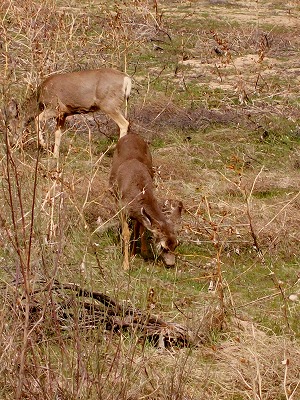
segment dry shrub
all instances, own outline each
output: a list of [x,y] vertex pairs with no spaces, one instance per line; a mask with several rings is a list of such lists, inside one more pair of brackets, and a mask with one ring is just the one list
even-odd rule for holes
[[142,107],[132,107],[130,113],[134,126],[138,125],[139,129],[144,130],[146,135],[148,134],[150,140],[154,137],[164,137],[164,131],[167,129],[175,129],[185,131],[202,130],[210,126],[221,124],[224,125],[247,124],[247,114],[239,113],[238,115],[235,110],[226,106],[217,110],[210,110],[202,106],[187,108],[178,106],[168,98],[162,99],[162,95],[160,98],[148,100],[146,105]]
[[87,188],[87,177],[78,177],[72,196],[77,203],[82,205],[83,214],[86,221],[93,230],[102,225],[104,228],[118,223],[116,200],[109,188],[108,179],[109,181],[109,169],[103,168],[100,174],[99,172],[90,183],[89,191]]
[[[274,254],[283,252],[288,257],[296,253],[296,250],[299,245],[299,241],[297,237],[297,226],[299,226],[300,216],[298,202],[299,202],[298,181],[297,174],[290,172],[287,174],[276,173],[276,179],[273,173],[267,172],[262,172],[256,179],[253,174],[249,173],[241,179],[239,190],[235,189],[237,195],[243,196],[244,205],[238,206],[238,197],[233,200],[233,204],[235,204],[235,212],[233,213],[236,217],[237,223],[246,226],[252,222],[258,242],[263,250]],[[239,232],[243,236],[243,229]]]
[[105,2],[89,7],[74,7],[62,6],[52,0],[48,0],[41,3],[37,1],[21,2],[14,0],[1,2],[0,12],[5,17],[1,20],[2,42],[5,46],[5,81],[9,78],[17,82],[21,78],[23,87],[25,82],[34,87],[40,78],[55,71],[63,71],[98,67],[104,64],[124,69],[131,54],[160,30],[160,25],[157,20],[158,16],[152,3],[147,1],[140,1],[135,4],[121,4],[117,3],[109,4]]
[[273,335],[269,335],[259,329],[251,323],[239,319],[238,324],[241,329],[236,331],[236,335],[232,335],[232,339],[223,342],[221,346],[216,348],[210,353],[217,363],[218,367],[215,371],[214,380],[215,386],[220,388],[219,399],[227,399],[231,395],[239,395],[243,398],[272,400],[282,398],[293,400],[300,396],[300,377],[299,373],[300,353],[298,347],[293,345],[293,341],[283,337]]
[[[232,331],[231,338],[216,346],[166,353],[139,346],[135,340],[124,335],[109,335],[100,325],[94,336],[75,327],[64,333],[57,326],[57,309],[50,294],[40,303],[41,319],[32,321],[28,310],[34,300],[34,291],[37,275],[50,280],[59,277],[101,285],[120,296],[127,290],[138,291],[143,280],[148,281],[148,266],[139,267],[127,278],[119,268],[119,255],[111,256],[110,249],[102,248],[103,272],[90,253],[91,234],[98,218],[105,222],[114,215],[114,199],[106,194],[109,166],[86,140],[81,148],[70,145],[64,163],[55,168],[48,157],[38,163],[34,225],[31,233],[31,220],[34,172],[37,152],[12,151],[11,165],[6,164],[7,148],[2,153],[2,193],[0,233],[2,280],[9,282],[1,292],[0,341],[0,397],[4,399],[18,398],[41,399],[101,398],[106,399],[226,399],[230,397],[271,399],[282,397],[292,400],[292,392],[299,397],[299,368],[299,346],[283,338],[265,334],[247,325],[243,331]],[[190,135],[217,125],[247,127],[260,136],[274,114],[296,121],[300,111],[287,99],[285,103],[270,103],[281,87],[275,79],[257,88],[257,93],[267,93],[267,99],[260,98],[236,108],[235,98],[218,92],[218,110],[195,106],[193,95],[189,101],[190,107],[182,107],[170,98],[147,93],[133,104],[130,114],[134,127],[147,138],[173,140],[169,147],[155,151],[157,164],[162,166],[157,182],[158,189],[168,197],[182,199],[187,210],[181,237],[188,243],[222,245],[224,253],[254,246],[250,227],[251,219],[260,249],[270,251],[274,257],[281,251],[290,256],[299,254],[299,205],[297,171],[285,178],[280,172],[259,179],[249,196],[255,176],[245,171],[241,187],[234,186],[236,176],[224,179],[212,162],[218,159],[225,144],[238,138],[239,132],[228,129],[219,142],[221,132],[213,132],[203,138],[212,145],[202,149],[194,143]],[[3,0],[0,6],[1,47],[3,56],[0,62],[3,69],[1,99],[4,105],[12,96],[21,101],[34,89],[43,77],[55,71],[66,71],[105,65],[139,72],[138,55],[151,43],[169,42],[173,38],[164,25],[158,2],[149,1],[89,3],[89,7],[62,5],[54,0],[36,1]],[[296,41],[287,33],[273,37],[271,50],[263,47],[264,34],[247,28],[243,33],[229,26],[222,38],[231,49],[231,57],[243,55],[248,47],[254,54],[269,50],[268,56],[283,53],[283,45],[288,45],[288,54],[295,57]],[[207,60],[204,83],[228,79],[232,91],[240,71],[225,69],[218,75],[210,67],[216,63],[212,33],[200,30],[195,51]],[[204,284],[194,296],[196,303],[210,303],[207,313],[190,318],[199,336],[208,340],[215,328],[217,335],[223,327],[223,310],[210,299],[205,302]],[[198,265],[182,263],[172,276],[153,268],[157,284],[172,287],[172,296],[181,297],[180,275],[187,272],[184,285],[200,281]],[[71,129],[83,134],[100,132],[110,137],[112,133],[111,121],[104,125],[105,119],[79,116],[69,121]],[[189,72],[180,71],[172,77],[162,74],[154,68],[151,80],[168,78],[184,91],[183,78],[198,85],[199,76],[196,65]],[[266,62],[251,75],[246,67],[240,80],[253,90],[258,73],[263,73],[269,68]],[[187,133],[186,142],[174,150],[174,138],[166,138],[167,130]],[[199,169],[201,176],[191,174],[193,157],[204,161]],[[17,284],[22,284],[27,291],[25,305],[21,304]],[[11,173],[11,200],[7,189],[8,169]],[[183,298],[179,308],[181,317],[186,318]],[[144,95],[138,84],[146,79],[136,76],[136,88]],[[84,271],[84,261],[89,258],[89,272]],[[296,153],[293,167],[298,169],[299,157]],[[24,265],[29,267],[21,277],[20,267]],[[167,65],[170,61],[162,52],[162,61]],[[204,365],[208,355],[213,365]],[[296,69],[289,72],[296,80]],[[17,191],[17,181],[21,184],[21,192]],[[181,272],[187,264],[190,271]],[[173,317],[177,311],[168,309]],[[292,68],[298,67],[294,59]]]
[[[229,160],[227,165],[220,162],[220,153],[226,149],[227,143],[222,147],[222,142],[228,140],[245,142],[247,138],[241,137],[241,133],[224,129],[220,129],[204,135],[203,140],[209,142],[202,146],[189,144],[179,146],[175,143],[155,151],[154,160],[159,167],[159,180],[162,190],[170,191],[178,198],[184,199],[185,207],[189,210],[190,216],[186,215],[186,220],[190,225],[191,229],[190,233],[203,232],[204,236],[208,228],[205,218],[211,215],[213,225],[217,226],[222,240],[234,240],[242,246],[245,242],[247,247],[253,244],[249,227],[250,222],[252,222],[262,248],[274,251],[278,244],[278,253],[291,244],[290,254],[297,252],[297,228],[300,216],[298,203],[299,197],[298,172],[290,167],[283,171],[279,171],[272,168],[262,168],[257,173],[257,159],[254,163],[251,157],[252,148],[240,150],[244,159],[240,161],[240,165],[235,165],[235,160]],[[198,161],[194,168],[192,163],[194,160]],[[174,154],[178,162],[173,162]],[[238,236],[234,237],[235,230]]]
[[[209,199],[209,212],[212,218],[212,222],[207,217],[208,206],[204,198],[198,203],[189,208],[191,214],[185,217],[185,226],[187,234],[186,240],[199,240],[199,243],[211,240],[214,235],[215,230],[217,229],[218,237],[227,251],[231,250],[238,253],[258,245],[260,250],[266,254],[271,254],[275,260],[278,255],[285,256],[287,260],[294,257],[297,254],[299,246],[299,239],[298,234],[300,219],[299,206],[296,200],[292,201],[288,200],[279,201],[277,199],[270,202],[255,200],[251,201],[250,211],[245,199],[241,199],[233,198],[230,202],[222,200],[215,202]],[[254,240],[253,234],[256,234],[257,244]],[[251,232],[250,221],[254,230],[255,231]],[[193,214],[197,209],[197,215]]]

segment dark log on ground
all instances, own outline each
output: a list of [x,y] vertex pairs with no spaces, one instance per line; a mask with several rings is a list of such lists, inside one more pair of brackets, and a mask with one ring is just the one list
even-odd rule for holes
[[185,347],[197,344],[202,341],[200,337],[191,332],[188,328],[180,324],[165,321],[147,311],[142,311],[133,307],[126,302],[120,303],[114,300],[104,293],[87,290],[74,283],[67,283],[63,284],[56,281],[49,284],[40,281],[38,286],[32,294],[32,303],[30,307],[32,315],[32,320],[35,321],[42,319],[40,313],[45,312],[45,304],[43,304],[46,295],[50,293],[51,303],[55,302],[55,312],[60,325],[62,329],[70,329],[74,325],[76,319],[76,326],[80,329],[89,329],[96,328],[100,324],[104,325],[105,329],[115,332],[125,332],[134,333],[138,335],[142,341],[147,340],[155,346],[163,348],[172,346],[179,347]]

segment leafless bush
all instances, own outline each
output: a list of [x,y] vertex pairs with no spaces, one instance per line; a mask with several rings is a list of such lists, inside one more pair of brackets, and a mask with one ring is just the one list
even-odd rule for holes
[[[31,1],[3,0],[0,5],[1,89],[1,133],[0,160],[1,166],[0,247],[1,277],[0,356],[0,397],[4,399],[97,399],[226,399],[230,397],[295,400],[299,393],[299,346],[290,316],[297,313],[299,285],[296,274],[281,282],[271,262],[295,259],[299,246],[299,194],[297,190],[297,150],[291,156],[292,168],[280,172],[260,171],[262,161],[249,146],[255,141],[267,146],[266,134],[279,131],[280,123],[271,125],[273,115],[294,123],[300,115],[288,97],[275,104],[267,101],[275,98],[280,86],[276,80],[259,77],[267,68],[265,58],[282,54],[287,44],[289,54],[294,56],[297,49],[291,34],[228,26],[223,32],[198,29],[194,48],[185,54],[185,35],[178,36],[173,22],[174,2],[142,1],[105,2],[62,5],[53,0]],[[37,149],[33,134],[28,147],[13,147],[7,128],[7,113],[12,97],[22,103],[44,77],[54,72],[98,67],[104,65],[126,70],[136,79],[136,95],[131,110],[132,125],[154,144],[153,151],[157,164],[157,187],[165,196],[182,200],[186,208],[181,235],[182,247],[177,268],[169,272],[135,258],[132,274],[126,275],[120,270],[121,254],[116,230],[103,232],[97,228],[113,221],[116,214],[107,188],[110,144],[100,141],[99,131],[110,138],[113,132],[109,123],[99,129],[98,119],[88,121],[82,116],[71,120],[62,159],[57,163]],[[189,327],[204,344],[186,349],[154,349],[150,341],[140,339],[133,324],[130,333],[111,329],[96,318],[91,299],[79,301],[75,294],[68,296],[55,292],[54,287],[57,278],[90,289],[103,291],[134,309],[152,310]],[[284,337],[268,331],[268,336],[254,325],[232,318],[242,313],[251,314],[252,305],[264,316],[271,310]],[[261,297],[255,293],[256,282],[245,280],[253,297],[245,299],[240,291],[233,292],[233,284],[249,272],[255,277],[254,268],[265,268],[268,293]],[[212,82],[221,85],[227,78],[234,94],[216,93],[217,106],[207,107],[212,92],[201,90],[201,85]],[[254,71],[234,68],[233,58],[254,53],[263,61]],[[245,146],[241,159],[223,156],[231,142],[233,148],[240,139]],[[239,80],[249,99],[240,105],[235,85]],[[164,95],[152,93],[152,83],[167,82]],[[176,92],[186,94],[185,107],[175,99]],[[150,47],[156,49],[147,55],[152,64],[139,60]],[[175,69],[167,70],[170,54],[174,59]],[[187,63],[189,58],[200,62],[190,69]],[[234,278],[227,279],[229,268],[234,269]],[[159,140],[168,140],[168,146],[161,147]],[[256,134],[253,140],[243,130]],[[277,308],[267,303],[277,299]],[[166,45],[170,45],[170,52],[163,52]],[[294,292],[293,303],[287,297]],[[81,326],[82,316],[87,326]]]

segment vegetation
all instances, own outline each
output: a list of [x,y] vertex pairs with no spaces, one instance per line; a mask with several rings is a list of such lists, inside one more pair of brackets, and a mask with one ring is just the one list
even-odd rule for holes
[[[69,1],[3,0],[0,5],[1,86],[0,157],[1,162],[0,251],[1,306],[0,323],[0,399],[126,399],[295,400],[300,397],[299,262],[300,191],[299,27],[300,9],[297,1],[250,2],[239,0],[159,1],[155,0],[115,1],[93,0]],[[146,261],[137,256],[132,259],[129,273],[122,269],[122,251],[119,235],[119,213],[108,186],[113,144],[118,138],[118,127],[103,114],[70,117],[62,142],[60,161],[38,149],[34,124],[23,133],[16,117],[9,124],[11,98],[21,105],[37,87],[43,78],[56,71],[70,71],[104,66],[127,71],[134,83],[129,110],[131,128],[149,141],[156,169],[155,180],[158,197],[181,200],[185,209],[180,226],[176,268],[167,270],[160,260]],[[144,334],[146,323],[137,319],[126,326],[126,316],[136,314],[165,321],[167,328],[150,336]],[[171,323],[188,333],[190,340],[182,343],[167,340]],[[95,293],[106,295],[120,307],[115,315],[94,297]],[[53,123],[45,126],[49,148],[53,142]],[[85,295],[72,288],[86,289]]]

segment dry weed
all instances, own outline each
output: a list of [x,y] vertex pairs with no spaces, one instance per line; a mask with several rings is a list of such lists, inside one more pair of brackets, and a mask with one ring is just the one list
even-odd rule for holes
[[[268,2],[165,2],[140,0],[132,2],[87,2],[66,5],[53,0],[33,1],[3,0],[0,5],[1,89],[1,155],[0,260],[1,264],[0,367],[0,397],[4,399],[174,399],[183,400],[244,398],[296,400],[299,396],[299,355],[298,330],[289,320],[298,313],[298,269],[300,212],[299,193],[299,169],[298,44],[294,21],[300,10],[276,1],[277,13],[273,14]],[[7,130],[7,113],[11,97],[21,102],[36,88],[42,78],[54,72],[104,66],[116,67],[132,74],[136,85],[130,112],[132,127],[151,142],[157,171],[156,180],[159,197],[182,200],[185,206],[178,266],[172,272],[135,258],[132,272],[126,275],[121,269],[121,253],[114,234],[97,229],[97,220],[103,228],[116,215],[114,201],[107,190],[110,161],[107,155],[107,143],[114,134],[114,127],[103,116],[75,117],[69,120],[62,159],[57,163],[36,149],[34,131],[17,147],[11,147]],[[75,299],[67,299],[73,316],[72,324],[61,327],[61,318],[68,321],[68,311],[62,315],[51,290],[56,278],[102,290],[146,309],[146,298],[152,287],[158,298],[151,303],[158,313],[187,324],[205,345],[187,349],[155,350],[149,342],[141,343],[137,336],[107,330],[101,323],[93,330],[81,330],[79,317],[84,311]],[[232,323],[230,315],[240,310],[272,321],[284,336],[248,322]],[[262,266],[267,293],[261,298],[255,274]],[[36,286],[42,277],[45,283],[43,296],[36,300]],[[271,28],[260,19],[263,14],[269,22],[281,24]],[[275,262],[284,265],[279,272],[272,267]],[[242,278],[246,280],[235,290],[233,285]],[[275,307],[269,300],[278,299]],[[242,292],[245,287],[252,297]],[[282,26],[289,20],[289,29]],[[293,260],[293,270],[287,273]]]

